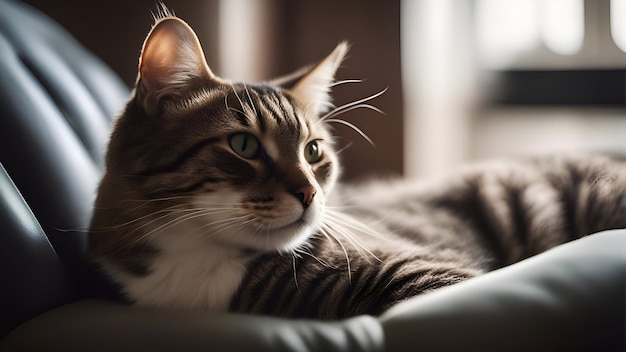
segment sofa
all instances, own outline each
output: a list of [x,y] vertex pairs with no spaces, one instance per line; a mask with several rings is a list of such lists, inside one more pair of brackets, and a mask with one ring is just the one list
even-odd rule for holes
[[17,1],[0,0],[0,351],[8,351],[434,351],[625,351],[626,230],[607,231],[566,244],[521,262],[474,279],[402,302],[378,317],[361,316],[339,321],[291,320],[260,316],[138,307],[90,297],[85,294],[83,265],[87,230],[96,188],[102,169],[104,149],[113,118],[122,108],[130,90],[105,64],[79,44],[69,33],[37,10]]

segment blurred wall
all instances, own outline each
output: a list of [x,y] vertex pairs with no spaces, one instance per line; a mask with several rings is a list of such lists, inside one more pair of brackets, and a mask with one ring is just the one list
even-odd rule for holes
[[[402,172],[402,100],[400,76],[400,1],[348,0],[341,1],[323,0],[283,0],[235,1],[241,6],[252,5],[263,10],[258,12],[258,28],[234,37],[230,32],[244,21],[244,11],[233,10],[234,18],[220,18],[226,0],[219,1],[167,0],[166,5],[191,25],[197,33],[210,66],[219,75],[226,61],[234,59],[220,55],[220,49],[246,45],[249,41],[245,34],[253,36],[262,43],[247,63],[259,65],[255,76],[266,79],[287,73],[323,58],[342,40],[348,40],[352,45],[348,59],[339,71],[338,79],[363,79],[364,83],[336,86],[333,95],[337,106],[371,95],[388,87],[388,91],[372,103],[387,114],[385,116],[368,110],[356,110],[340,116],[360,127],[377,145],[372,147],[356,133],[345,126],[336,125],[339,146],[347,148],[340,154],[344,162],[344,175],[346,179],[360,178],[367,174],[398,174]],[[89,2],[79,0],[27,0],[27,2],[52,17],[72,33],[76,38],[113,68],[130,87],[134,82],[142,43],[153,21],[151,11],[157,11],[156,0]]]
[[285,21],[276,36],[283,43],[281,55],[284,61],[277,61],[272,74],[280,73],[284,67],[294,68],[321,58],[328,53],[342,40],[347,40],[352,44],[350,52],[338,74],[338,79],[362,79],[364,83],[339,85],[334,89],[335,104],[340,105],[366,97],[387,88],[387,92],[371,102],[387,115],[361,109],[339,116],[361,128],[375,142],[375,148],[354,132],[343,126],[336,126],[340,144],[345,146],[350,145],[342,154],[346,177],[353,179],[374,173],[378,174],[401,173],[403,160],[402,143],[403,113],[400,56],[400,0],[379,1],[363,0],[335,1],[331,0],[299,1],[283,0],[280,7]]
[[[143,42],[153,23],[152,13],[157,11],[156,0],[134,0],[130,1],[114,0],[103,2],[72,0],[26,0],[26,2],[50,16],[62,25],[84,45],[102,59],[119,74],[129,86],[133,85],[137,74],[137,66]],[[170,0],[165,3],[179,16],[185,19],[196,31],[200,40],[205,48],[205,53],[208,62],[216,62],[218,57],[216,52],[211,48],[217,48],[217,21],[216,21],[218,1]]]
[[463,164],[479,160],[577,152],[608,153],[626,157],[626,45],[617,46],[621,33],[626,43],[626,0],[402,0],[402,63],[403,75],[405,150],[404,174],[410,178],[435,178],[454,172]]

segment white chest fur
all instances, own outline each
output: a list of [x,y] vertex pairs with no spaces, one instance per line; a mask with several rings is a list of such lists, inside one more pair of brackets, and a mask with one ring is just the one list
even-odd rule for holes
[[163,246],[166,250],[162,251],[150,267],[150,274],[144,277],[137,277],[126,275],[115,275],[123,284],[126,292],[138,305],[179,308],[200,309],[219,312],[227,310],[231,299],[239,286],[244,275],[247,261],[236,249],[203,243],[203,246]]

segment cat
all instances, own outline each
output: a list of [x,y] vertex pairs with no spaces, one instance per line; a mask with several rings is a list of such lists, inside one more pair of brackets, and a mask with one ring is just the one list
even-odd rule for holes
[[337,319],[363,314],[379,315],[393,305],[407,298],[451,285],[519,261],[560,244],[601,230],[625,227],[626,164],[604,156],[560,156],[482,163],[438,181],[381,180],[351,185],[338,183],[340,167],[330,123],[341,121],[336,116],[360,102],[333,109],[330,94],[336,72],[349,48],[342,42],[318,64],[263,84],[234,83],[217,77],[208,66],[195,32],[179,18],[168,15],[157,20],[143,46],[136,85],[124,111],[115,121],[107,150],[105,171],[99,187],[89,234],[88,255],[121,289],[127,301],[139,305],[326,319]]

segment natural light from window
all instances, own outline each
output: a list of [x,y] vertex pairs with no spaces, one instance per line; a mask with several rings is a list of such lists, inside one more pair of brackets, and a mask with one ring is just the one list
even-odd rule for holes
[[478,44],[478,53],[482,62],[489,67],[501,67],[506,66],[525,52],[531,51],[537,46],[539,38],[539,25],[537,13],[538,2],[533,0],[476,0],[475,5],[475,15],[476,33]]
[[611,34],[616,45],[624,52],[626,52],[626,0],[611,0],[611,5],[610,9],[611,17],[610,19],[611,23]]
[[489,106],[483,103],[490,93],[501,88],[499,71],[590,70],[623,69],[626,57],[626,0],[403,0],[401,4],[403,93],[405,118],[404,122],[405,174],[409,177],[437,177],[452,170],[461,163],[470,159],[566,150],[623,150],[624,128],[623,109],[597,108],[570,106]]
[[553,52],[564,55],[572,55],[578,52],[582,47],[584,36],[584,0],[542,0],[540,10],[539,8],[541,36],[547,47]]
[[585,23],[584,0],[476,0],[475,5],[477,48],[480,59],[487,67],[496,68],[503,68],[532,54],[543,45],[549,52],[559,55],[575,55],[581,50],[584,40]]

